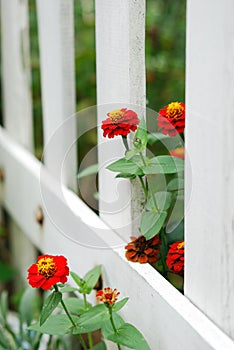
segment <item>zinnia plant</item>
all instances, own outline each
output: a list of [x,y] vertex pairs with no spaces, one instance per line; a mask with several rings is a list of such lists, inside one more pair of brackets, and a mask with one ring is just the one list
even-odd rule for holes
[[[67,259],[63,256],[44,255],[38,257],[37,262],[28,269],[28,280],[30,285],[35,288],[40,288],[51,291],[45,301],[41,312],[39,321],[31,325],[28,329],[42,335],[49,334],[50,338],[56,335],[61,336],[67,334],[76,335],[84,350],[106,350],[104,338],[116,343],[119,350],[121,350],[122,345],[132,349],[150,350],[149,346],[141,333],[132,325],[125,322],[118,312],[127,302],[129,298],[123,298],[117,302],[120,292],[109,287],[107,287],[96,292],[97,300],[102,303],[94,306],[87,301],[88,296],[92,291],[100,278],[101,270],[101,266],[97,266],[92,269],[82,278],[72,271],[70,274],[77,287],[72,287],[64,284],[67,280],[69,274],[69,268],[67,265]],[[98,344],[94,344],[92,333],[97,330],[101,330],[102,336]],[[76,293],[71,297],[64,297],[65,293]],[[82,336],[87,333],[87,337]]]
[[[173,250],[178,239],[183,240],[183,225],[179,225],[183,218],[183,209],[184,199],[183,195],[184,183],[183,177],[184,167],[184,153],[183,136],[185,125],[185,104],[181,102],[172,102],[160,110],[156,120],[158,129],[158,133],[150,134],[147,130],[145,119],[142,117],[139,124],[137,115],[134,111],[124,108],[108,113],[108,119],[103,121],[102,128],[104,131],[104,136],[112,137],[121,135],[126,149],[124,156],[107,167],[110,171],[118,173],[116,177],[133,179],[138,178],[143,190],[145,197],[144,210],[142,214],[139,230],[137,237],[132,237],[130,242],[125,247],[126,251],[125,255],[128,260],[132,262],[145,263],[150,263],[166,278],[171,280],[171,274],[177,274],[183,277],[184,266],[183,249],[177,247],[176,254]],[[132,142],[126,138],[127,134],[131,131],[136,131]],[[148,157],[147,152],[148,144],[155,154],[153,157]]]

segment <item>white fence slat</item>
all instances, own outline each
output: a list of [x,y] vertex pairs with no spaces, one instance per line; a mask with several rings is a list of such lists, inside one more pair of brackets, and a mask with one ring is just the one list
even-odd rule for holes
[[[141,194],[139,183],[134,184],[132,194],[129,180],[115,179],[115,174],[105,169],[106,164],[123,156],[125,151],[120,137],[111,140],[103,138],[102,131],[100,127],[102,120],[106,118],[106,113],[113,109],[126,107],[134,109],[136,106],[145,108],[145,0],[118,0],[113,2],[108,0],[102,1],[96,1],[95,12],[96,10],[96,56],[97,78],[98,130],[99,147],[98,152],[99,165],[100,169],[99,174],[99,191],[100,195],[99,208],[101,217],[112,227],[127,237],[139,226],[138,222],[132,225],[132,217],[136,218],[139,214],[141,204],[139,199]],[[117,192],[121,193],[119,197]]]
[[[41,77],[42,87],[43,115],[44,145],[47,144],[58,127],[63,124],[64,120],[75,113],[75,80],[74,57],[74,33],[73,4],[72,0],[39,0],[37,4],[40,56]],[[45,149],[44,159],[47,166],[51,173],[57,177],[62,169],[58,169],[59,159],[63,159],[67,150],[70,145],[70,138],[74,139],[76,131],[75,120],[69,131],[65,131],[58,143],[50,143],[50,147]],[[72,188],[76,188],[76,179],[75,175],[77,171],[76,151],[73,147],[69,154],[69,160],[66,160],[66,167],[63,182]]]
[[[30,60],[29,39],[28,0],[16,1],[18,0],[7,1],[1,0],[1,28],[2,46],[1,50],[2,56],[2,80],[4,116],[4,125],[9,132],[14,138],[32,152],[33,148],[32,107],[31,94],[31,81]],[[35,258],[35,250],[33,246],[24,234],[12,219],[9,223],[11,251],[12,262],[19,272],[18,278],[15,282],[15,287],[20,287],[20,273],[26,274],[25,270],[31,260]],[[14,173],[15,181],[20,185],[17,173]],[[17,191],[11,195],[15,195]]]
[[233,19],[234,5],[233,0],[216,1],[188,0],[187,17],[187,105],[186,146],[192,169],[192,181],[191,185],[190,173],[186,178],[188,195],[190,184],[192,189],[192,196],[186,212],[186,269],[185,292],[189,299],[196,305],[227,333],[234,339],[234,210],[234,152],[234,101],[233,97],[234,89],[234,23]]
[[[6,181],[1,190],[1,200],[10,213],[14,216],[31,239],[44,253],[63,254],[68,257],[70,267],[82,275],[90,268],[97,264],[103,264],[104,274],[104,284],[119,288],[122,297],[129,296],[130,300],[128,306],[124,309],[123,316],[128,322],[132,322],[140,329],[147,339],[152,350],[234,350],[234,343],[191,303],[188,299],[183,296],[149,265],[134,264],[125,260],[123,247],[113,249],[92,249],[76,244],[59,233],[46,214],[43,227],[39,228],[32,216],[33,209],[40,199],[40,162],[11,139],[4,130],[0,128],[0,154],[6,174]],[[101,231],[97,228],[105,226],[99,218],[76,196],[70,190],[64,189],[64,195],[68,199],[68,203],[58,193],[59,184],[48,175],[41,178],[42,184],[51,199],[57,212],[57,219],[61,219],[65,224],[67,232],[75,232],[98,242],[102,237]],[[15,199],[11,194],[18,189],[14,174],[16,172],[24,185]],[[87,224],[95,221],[96,227],[95,231]],[[109,236],[115,236],[114,232],[107,228]],[[67,209],[68,205],[72,209],[70,213]],[[28,205],[22,205],[26,199]]]
[[2,58],[3,96],[4,120],[4,124],[11,135],[28,149],[32,150],[33,146],[32,121],[31,85],[30,66],[29,43],[28,10],[28,4],[27,0],[19,1],[18,0],[6,1],[2,0],[1,3],[1,17],[2,39],[2,46],[1,50]]

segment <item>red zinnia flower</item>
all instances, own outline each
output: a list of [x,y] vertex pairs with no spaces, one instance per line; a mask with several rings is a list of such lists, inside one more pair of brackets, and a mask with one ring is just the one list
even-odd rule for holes
[[167,134],[170,136],[174,136],[178,133],[180,134],[184,132],[185,124],[185,104],[181,102],[172,102],[163,108],[159,111],[158,120],[158,127],[161,132],[166,135]]
[[126,136],[131,132],[129,131],[134,131],[136,130],[139,123],[139,119],[137,115],[133,110],[128,110],[127,108],[123,108],[121,109],[113,110],[107,114],[108,118],[103,121],[102,122],[103,135],[104,137],[108,136],[110,138],[114,138],[114,137],[119,135]]
[[180,242],[176,242],[170,245],[166,261],[167,265],[171,271],[178,274],[183,275],[184,271],[184,241]]
[[184,147],[179,147],[181,148],[177,148],[172,151],[169,152],[171,156],[174,156],[179,158],[184,159]]
[[41,287],[43,290],[47,290],[59,282],[64,283],[67,281],[67,277],[69,274],[69,269],[67,265],[67,259],[63,256],[44,255],[38,257],[37,263],[33,264],[28,270],[28,279],[29,283],[33,288],[37,288]]
[[161,242],[158,235],[157,235],[150,239],[151,240],[146,240],[145,236],[141,236],[137,238],[133,237],[131,237],[132,241],[124,248],[128,251],[126,251],[125,255],[127,259],[133,262],[145,263],[150,262],[148,263],[153,263],[157,261],[159,255]]
[[113,289],[108,287],[101,290],[100,290],[96,293],[96,297],[98,298],[104,303],[108,305],[113,305],[117,300],[118,295],[119,297],[120,291],[119,293],[116,289],[112,290]]

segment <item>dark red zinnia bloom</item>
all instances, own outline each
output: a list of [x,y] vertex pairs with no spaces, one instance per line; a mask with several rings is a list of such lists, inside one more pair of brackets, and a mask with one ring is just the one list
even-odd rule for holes
[[119,297],[120,292],[119,292],[115,289],[111,290],[113,289],[108,287],[101,290],[100,290],[96,293],[96,297],[98,298],[104,303],[108,305],[113,305],[117,300],[118,295]]
[[123,108],[121,109],[113,110],[107,114],[108,118],[103,121],[102,122],[103,135],[104,137],[108,136],[110,138],[114,138],[114,137],[119,135],[127,137],[126,136],[131,132],[129,131],[134,131],[136,130],[139,123],[139,119],[137,115],[133,110],[128,110],[127,108]]
[[63,256],[43,255],[38,257],[37,263],[33,264],[28,270],[28,282],[33,288],[37,288],[41,287],[43,290],[47,290],[59,282],[64,283],[67,281],[67,277],[69,274],[69,269],[67,265],[67,259]]
[[143,236],[137,237],[139,238],[131,237],[132,241],[128,243],[125,247],[126,251],[125,255],[127,259],[133,262],[138,262],[142,264],[147,262],[152,263],[156,262],[158,260],[160,249],[161,242],[158,235],[157,235],[152,238],[148,240]]
[[166,262],[167,265],[171,271],[177,274],[183,275],[184,271],[184,241],[180,242],[176,242],[170,245],[170,246],[167,257]]
[[181,102],[172,102],[163,108],[159,111],[158,120],[158,128],[162,133],[166,135],[167,134],[170,136],[174,136],[178,133],[180,134],[184,132],[185,124],[185,104]]

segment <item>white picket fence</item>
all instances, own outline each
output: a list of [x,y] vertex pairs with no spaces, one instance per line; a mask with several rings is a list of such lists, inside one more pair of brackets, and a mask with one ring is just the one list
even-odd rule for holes
[[[32,107],[30,81],[28,20],[28,0],[1,0],[2,65],[4,108],[4,128],[0,128],[0,166],[4,173],[4,182],[0,184],[0,196],[2,205],[18,225],[11,223],[16,262],[24,275],[35,257],[34,246],[46,253],[65,255],[69,260],[69,265],[81,275],[96,264],[103,264],[103,283],[118,288],[123,296],[130,296],[130,301],[123,314],[126,320],[135,324],[144,334],[153,350],[234,350],[234,324],[234,194],[233,190],[234,180],[234,98],[234,24],[233,20],[234,4],[232,0],[187,0],[187,74],[186,91],[187,113],[186,140],[187,151],[186,188],[186,226],[185,297],[181,294],[150,266],[130,263],[124,257],[123,240],[110,228],[120,221],[131,220],[131,208],[122,214],[109,215],[103,214],[104,221],[93,212],[69,189],[61,185],[61,163],[71,142],[75,137],[75,119],[68,119],[75,111],[73,9],[73,0],[37,0],[37,7],[40,47],[40,58],[42,86],[44,142],[51,144],[45,155],[43,166],[32,154]],[[103,118],[104,104],[118,103],[122,106],[131,103],[144,107],[145,103],[144,26],[145,0],[96,0],[96,35],[97,81],[98,113],[99,123]],[[105,202],[115,197],[116,181],[110,173],[100,170],[100,213]],[[70,188],[75,188],[74,175],[76,171],[76,154],[72,150],[64,166],[62,180]],[[110,143],[106,142],[99,153],[99,165],[104,164],[110,155]],[[35,219],[39,207],[43,207],[44,221],[42,226]],[[111,151],[121,156],[123,151],[120,143],[114,142]],[[51,143],[51,136],[62,123],[67,127],[58,129],[58,139]],[[127,202],[129,193],[126,187],[121,195]],[[77,240],[83,242],[84,236],[86,244],[76,244]],[[103,141],[99,134],[99,142]]]

